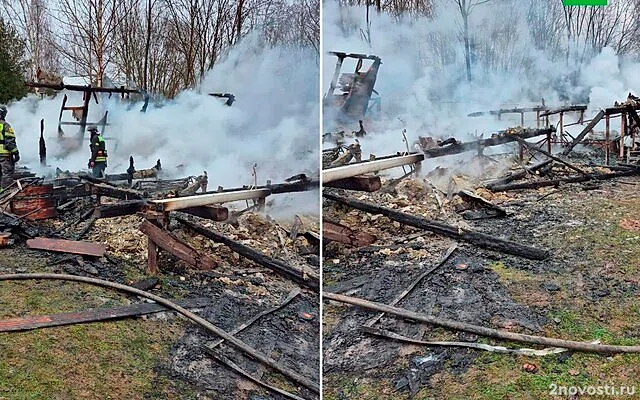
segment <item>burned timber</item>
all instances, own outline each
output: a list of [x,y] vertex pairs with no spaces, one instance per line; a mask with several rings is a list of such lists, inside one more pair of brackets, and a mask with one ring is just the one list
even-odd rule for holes
[[[101,332],[144,326],[143,331],[170,347],[167,358],[152,367],[162,379],[171,378],[164,395],[172,397],[186,389],[202,398],[236,399],[236,395],[317,400],[319,391],[319,230],[317,216],[298,215],[286,219],[269,217],[272,197],[319,189],[319,179],[298,174],[281,183],[252,184],[234,188],[209,188],[207,175],[168,179],[160,160],[150,168],[137,170],[132,157],[128,170],[97,179],[82,173],[58,170],[53,177],[40,177],[28,171],[20,171],[15,185],[0,196],[0,250],[5,261],[0,268],[0,295],[7,296],[16,290],[38,290],[45,304],[55,301],[55,307],[32,306],[15,314],[8,311],[0,321],[1,335],[12,335],[29,330],[31,336],[46,331],[65,338],[66,332],[90,332],[101,357],[116,357],[101,341]],[[55,346],[77,346],[75,338],[57,340]],[[140,372],[131,363],[122,362],[132,376]],[[143,347],[130,357],[145,357]],[[61,292],[70,298],[59,299]],[[106,304],[95,299],[109,299]],[[85,293],[80,298],[72,293]]]
[[[603,377],[636,376],[640,343],[637,324],[634,318],[640,285],[636,278],[640,205],[635,194],[640,183],[636,137],[640,123],[636,118],[638,106],[630,95],[626,102],[601,110],[589,110],[583,104],[550,108],[544,105],[469,114],[471,118],[484,114],[502,121],[507,114],[521,116],[520,126],[499,132],[486,139],[463,141],[456,138],[419,137],[414,152],[403,151],[387,156],[367,155],[364,139],[348,162],[337,162],[338,152],[324,151],[323,202],[324,390],[326,398],[373,399],[372,392],[390,398],[473,398],[479,393],[493,393],[504,399],[517,387],[524,393],[548,393],[548,382],[597,385]],[[487,155],[484,150],[496,144],[504,153]],[[534,113],[533,128],[526,128],[525,116]],[[448,160],[463,154],[463,168]],[[613,128],[613,118],[620,118],[620,130]]]

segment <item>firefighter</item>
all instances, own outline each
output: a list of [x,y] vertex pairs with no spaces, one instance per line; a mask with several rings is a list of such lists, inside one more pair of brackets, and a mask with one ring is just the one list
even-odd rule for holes
[[16,163],[20,160],[19,153],[16,142],[15,134],[11,126],[5,119],[8,112],[6,105],[0,105],[0,193],[13,184],[14,180],[15,163]]
[[97,178],[104,178],[105,172],[107,165],[107,154],[105,141],[99,133],[97,126],[91,125],[87,128],[91,135],[90,143],[91,157],[88,165],[91,170],[92,168],[93,176]]

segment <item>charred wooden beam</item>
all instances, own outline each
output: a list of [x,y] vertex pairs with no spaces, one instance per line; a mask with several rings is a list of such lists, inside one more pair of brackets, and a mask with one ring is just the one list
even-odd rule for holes
[[357,247],[368,246],[376,241],[376,237],[370,234],[363,232],[355,232],[351,229],[342,225],[325,220],[322,220],[322,236],[324,240],[334,241]]
[[147,202],[143,200],[131,200],[115,203],[102,205],[96,208],[95,215],[98,218],[109,218],[135,214],[144,210],[147,205]]
[[147,220],[144,220],[139,230],[146,234],[157,246],[193,266],[199,269],[207,270],[215,268],[216,265],[214,261],[205,255],[201,255],[194,249],[173,236],[168,232],[156,226]]
[[253,249],[214,231],[210,230],[198,223],[190,220],[181,215],[177,215],[176,220],[195,232],[216,242],[224,244],[235,252],[252,261],[290,279],[315,291],[319,291],[319,276],[312,271],[294,267],[286,264],[283,262],[267,256]]
[[307,191],[317,189],[320,185],[320,181],[317,179],[305,179],[295,182],[288,183],[272,184],[264,186],[259,186],[258,189],[269,189],[272,194],[279,194],[297,192]]
[[530,112],[543,111],[547,110],[547,107],[541,106],[534,107],[527,107],[519,108],[503,109],[486,111],[476,112],[470,113],[466,115],[469,117],[475,117],[487,115],[497,115],[514,113],[519,114],[526,112]]
[[326,186],[329,187],[351,190],[369,192],[374,192],[380,189],[382,185],[381,180],[379,176],[355,176],[326,183]]
[[503,208],[481,197],[470,191],[466,190],[462,190],[457,194],[461,197],[466,201],[476,203],[484,207],[486,207],[495,211],[497,216],[507,216],[507,211]]
[[188,214],[215,221],[224,221],[228,219],[229,215],[229,211],[227,207],[219,206],[201,206],[197,207],[191,207],[180,210],[187,214]]
[[526,129],[518,130],[516,135],[510,131],[501,131],[492,138],[463,143],[458,143],[447,146],[428,149],[424,150],[425,158],[431,158],[457,154],[470,151],[476,151],[480,148],[496,146],[513,142],[519,139],[527,139],[552,133],[557,130],[553,127],[541,129]]
[[488,189],[495,192],[526,189],[535,189],[543,187],[554,186],[570,183],[578,183],[593,180],[604,180],[613,179],[619,177],[631,176],[640,174],[640,170],[628,170],[619,172],[600,174],[594,174],[587,176],[583,176],[569,177],[551,180],[544,180],[511,184],[493,186]]
[[137,199],[144,199],[145,195],[141,192],[131,189],[108,185],[103,183],[92,183],[92,190],[93,194],[103,196],[115,198],[124,200]]
[[503,185],[515,180],[524,178],[530,174],[535,174],[536,171],[540,170],[553,162],[553,159],[548,159],[526,168],[520,171],[512,173],[509,175],[492,181],[484,185],[487,189],[497,185]]
[[487,249],[538,260],[544,259],[548,256],[548,252],[529,246],[524,245],[514,242],[501,239],[476,231],[463,229],[458,227],[449,225],[444,223],[415,216],[370,203],[360,201],[342,197],[328,193],[322,193],[325,198],[344,204],[350,207],[374,214],[380,214],[400,223],[435,232],[436,233],[459,240],[462,240]]
[[563,152],[562,154],[566,156],[572,151],[574,147],[582,141],[586,136],[600,121],[605,115],[605,111],[601,109],[598,113],[591,121],[581,132],[569,145]]
[[568,167],[573,170],[582,174],[589,177],[589,174],[583,170],[573,164],[558,157],[526,141],[520,138],[515,139],[522,145],[530,149],[538,152],[545,155],[550,158]]
[[578,111],[586,111],[588,107],[585,105],[571,105],[573,106],[568,106],[560,107],[555,109],[549,110],[540,114],[539,117],[544,117],[549,116],[560,113]]

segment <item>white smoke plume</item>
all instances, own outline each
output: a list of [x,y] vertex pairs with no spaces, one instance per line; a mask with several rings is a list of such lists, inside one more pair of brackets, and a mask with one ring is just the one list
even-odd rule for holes
[[[319,160],[318,141],[319,122],[318,85],[319,66],[316,51],[302,48],[269,47],[256,35],[249,35],[207,74],[199,88],[182,92],[174,99],[155,104],[151,101],[145,114],[139,111],[143,103],[130,104],[120,101],[117,95],[101,97],[98,105],[93,101],[89,108],[89,121],[97,121],[108,110],[108,124],[105,134],[109,156],[107,173],[123,173],[127,170],[129,156],[134,156],[136,169],[151,168],[160,158],[164,170],[172,177],[198,175],[207,170],[210,188],[221,186],[229,188],[253,183],[252,168],[256,163],[258,184],[263,186],[269,178],[274,184],[300,172],[317,177]],[[52,156],[59,152],[57,125],[63,93],[52,99],[26,99],[10,105],[7,119],[15,129],[23,164],[40,173],[51,173],[57,168],[73,171],[85,170],[90,157],[88,135],[81,149],[63,159],[56,159]],[[49,169],[40,168],[38,160],[39,123],[43,117],[45,121]],[[209,92],[230,92],[237,98],[231,107],[224,105],[224,100],[210,96]],[[69,93],[68,105],[82,105],[80,93]],[[71,126],[64,126],[66,136],[74,136],[78,128]],[[64,120],[73,120],[67,111]]]

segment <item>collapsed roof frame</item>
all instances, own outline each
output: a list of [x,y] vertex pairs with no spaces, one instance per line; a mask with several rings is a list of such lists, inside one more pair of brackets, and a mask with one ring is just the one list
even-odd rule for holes
[[221,98],[226,98],[227,100],[225,103],[225,105],[230,106],[235,102],[235,97],[233,94],[229,93],[209,93],[209,97],[210,96]]
[[[67,106],[68,97],[65,93],[60,111],[58,125],[58,137],[63,139],[64,135],[63,125],[78,126],[77,138],[81,142],[85,135],[85,130],[88,125],[96,125],[101,128],[101,134],[104,135],[105,128],[108,124],[107,121],[108,111],[106,111],[103,117],[97,122],[91,122],[87,121],[89,104],[93,96],[98,105],[97,93],[108,93],[110,98],[113,93],[120,94],[122,99],[132,94],[139,94],[143,96],[144,103],[140,111],[146,112],[150,96],[145,90],[137,89],[128,89],[123,86],[117,88],[95,87],[88,85],[85,86],[81,85],[51,84],[45,83],[27,82],[24,86],[41,89],[49,89],[59,91],[65,90],[72,91],[83,92],[83,104],[80,106]],[[71,111],[76,121],[62,121],[64,111]]]
[[[378,71],[381,64],[381,58],[377,56],[354,53],[350,53],[331,51],[327,54],[332,54],[338,58],[329,89],[323,100],[323,106],[329,108],[335,108],[339,109],[341,114],[337,118],[345,118],[355,120],[363,119],[370,107],[371,98],[374,93],[378,94],[374,89]],[[353,73],[340,73],[344,60],[348,58],[358,60],[355,69]],[[362,72],[363,60],[370,60],[374,61],[367,71]],[[379,99],[374,99],[374,105],[379,108]],[[336,89],[340,89],[343,93],[336,93]]]

